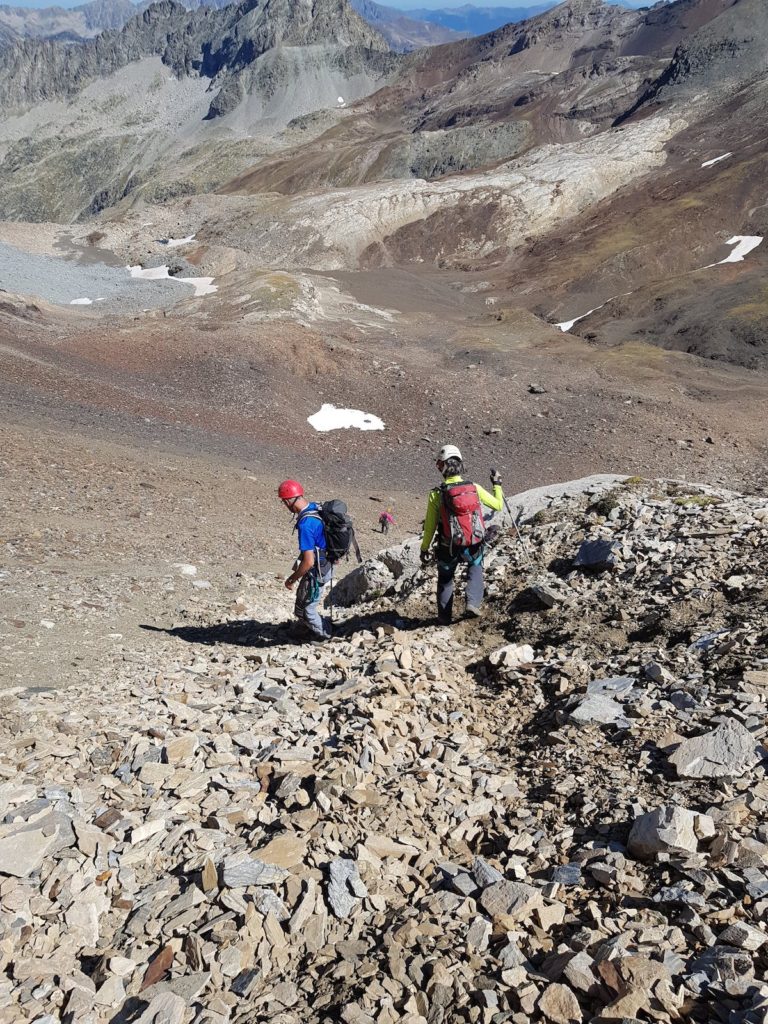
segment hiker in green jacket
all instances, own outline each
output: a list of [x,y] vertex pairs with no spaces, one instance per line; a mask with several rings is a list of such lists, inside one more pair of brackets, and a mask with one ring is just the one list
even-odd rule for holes
[[504,500],[500,475],[493,470],[491,476],[493,495],[479,485],[463,479],[463,464],[461,452],[455,445],[445,444],[439,452],[435,463],[445,482],[430,492],[424,526],[420,554],[422,565],[426,565],[430,558],[430,546],[437,531],[437,559],[438,567],[437,590],[438,619],[441,624],[450,624],[452,617],[454,577],[460,563],[467,564],[466,611],[470,617],[480,617],[484,592],[483,564],[485,529],[482,506],[501,512]]

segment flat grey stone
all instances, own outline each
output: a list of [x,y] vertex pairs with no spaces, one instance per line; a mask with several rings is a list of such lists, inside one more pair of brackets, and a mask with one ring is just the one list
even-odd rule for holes
[[631,677],[623,676],[621,677],[616,677],[596,679],[589,682],[587,686],[587,693],[591,695],[595,694],[616,697],[627,696],[633,689],[634,681]]
[[757,751],[758,744],[754,736],[737,719],[728,719],[711,732],[683,741],[668,759],[680,776],[691,778],[739,777],[758,763],[761,758]]
[[262,886],[275,884],[281,882],[290,873],[286,870],[243,854],[237,854],[225,859],[223,866],[223,881],[225,886],[231,888],[240,888],[255,885]]
[[589,694],[576,698],[569,711],[569,717],[572,722],[578,725],[598,724],[603,725],[611,725],[621,728],[629,728],[629,722],[625,716],[622,706],[611,697],[600,694]]
[[731,946],[750,951],[758,951],[768,940],[768,935],[755,926],[740,921],[729,925],[718,937],[718,944],[722,945]]
[[541,892],[532,886],[519,882],[505,880],[494,884],[484,890],[479,899],[481,905],[491,917],[504,916],[515,918],[521,920],[527,918],[534,909],[543,905],[543,898]]
[[367,891],[359,875],[356,862],[349,859],[337,858],[330,862],[329,868],[330,878],[327,891],[328,901],[335,916],[342,918],[348,916],[362,897],[367,895]]
[[40,868],[46,855],[58,844],[58,828],[48,835],[39,829],[19,832],[0,840],[0,874],[24,878]]

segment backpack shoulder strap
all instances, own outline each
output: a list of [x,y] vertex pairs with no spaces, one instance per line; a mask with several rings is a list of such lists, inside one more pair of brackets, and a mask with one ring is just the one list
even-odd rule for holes
[[354,548],[355,553],[356,557],[358,563],[362,563],[363,561],[358,542],[357,541],[355,532],[353,527],[351,528],[351,542]]
[[300,522],[307,518],[314,518],[319,520],[322,522],[322,516],[319,509],[306,509],[301,512],[297,516],[293,526],[293,530],[296,531]]

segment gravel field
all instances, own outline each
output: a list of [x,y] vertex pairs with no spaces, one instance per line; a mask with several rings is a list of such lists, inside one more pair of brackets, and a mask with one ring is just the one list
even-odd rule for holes
[[[194,295],[194,286],[178,281],[157,281],[131,278],[127,269],[95,264],[84,265],[44,255],[28,253],[0,241],[0,289],[28,296],[35,296],[57,305],[68,306],[74,302],[84,309],[92,308],[102,313],[128,314],[144,310],[168,307],[176,302]],[[91,304],[76,302],[83,299],[91,299]]]

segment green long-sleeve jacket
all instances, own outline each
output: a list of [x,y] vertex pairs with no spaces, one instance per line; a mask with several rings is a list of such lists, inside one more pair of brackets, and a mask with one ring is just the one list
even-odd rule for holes
[[[431,544],[439,522],[441,502],[441,492],[439,486],[431,491],[429,495],[421,545],[421,551],[427,551]],[[496,511],[501,511],[504,499],[501,485],[495,484],[492,495],[479,485],[475,484],[479,500],[483,505]],[[462,483],[462,476],[454,475],[444,479],[446,484]]]

